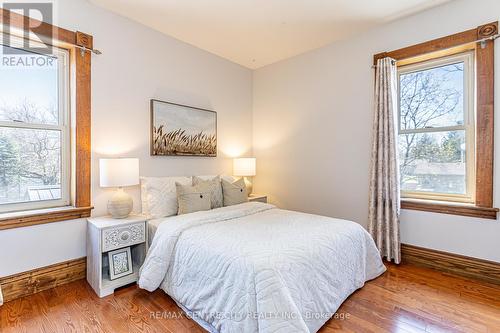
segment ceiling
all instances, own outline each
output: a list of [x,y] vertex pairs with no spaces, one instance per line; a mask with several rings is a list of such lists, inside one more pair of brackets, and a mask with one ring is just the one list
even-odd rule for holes
[[451,0],[140,0],[90,0],[91,2],[190,44],[249,68],[255,69],[331,43],[376,26],[441,4]]

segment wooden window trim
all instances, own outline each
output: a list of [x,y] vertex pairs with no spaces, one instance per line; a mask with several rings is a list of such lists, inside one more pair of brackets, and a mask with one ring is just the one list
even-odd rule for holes
[[41,38],[43,42],[62,48],[67,49],[70,53],[72,72],[72,88],[71,98],[74,118],[72,122],[72,135],[74,143],[72,149],[73,159],[75,163],[72,180],[73,184],[72,206],[41,210],[0,214],[0,230],[16,228],[81,218],[90,216],[91,208],[91,68],[91,52],[93,48],[93,36],[77,31],[72,31],[62,28],[0,8],[0,32],[5,31],[5,27],[9,26],[9,32],[15,35],[23,30],[27,23],[29,27],[37,27],[37,36]]
[[403,199],[401,202],[401,209],[415,210],[438,213],[464,216],[488,219],[495,219],[496,221],[498,209],[496,208],[479,207],[476,205],[445,202],[439,202],[427,200],[407,199]]
[[4,230],[9,229],[56,222],[88,217],[90,216],[91,207],[68,207],[61,207],[19,212],[5,213],[0,218],[0,230]]
[[498,22],[492,22],[473,29],[392,51],[379,53],[374,55],[374,66],[378,59],[389,57],[394,59],[398,62],[403,62],[416,57],[426,60],[426,55],[433,53],[437,54],[451,52],[472,46],[476,49],[476,75],[477,79],[476,108],[476,194],[474,205],[445,203],[427,200],[410,200],[402,199],[401,208],[406,209],[417,210],[483,218],[496,219],[498,210],[493,205],[494,121],[494,41],[485,39],[498,34]]

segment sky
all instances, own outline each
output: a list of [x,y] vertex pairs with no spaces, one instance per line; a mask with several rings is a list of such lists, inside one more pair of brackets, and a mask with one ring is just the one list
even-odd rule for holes
[[[446,126],[453,126],[463,122],[464,120],[463,110],[464,102],[463,96],[464,86],[464,75],[463,71],[449,71],[454,68],[454,65],[448,65],[446,66],[400,75],[403,76],[412,76],[419,72],[434,72],[435,78],[441,81],[439,85],[443,90],[456,90],[459,94],[458,104],[453,112],[442,116],[429,122],[428,125],[437,127]],[[463,63],[458,63],[457,66],[463,70]]]
[[207,134],[215,135],[216,125],[216,113],[171,104],[160,102],[154,102],[154,114],[155,126],[159,126],[163,124],[166,129],[162,133],[166,133],[180,128],[186,130],[186,134],[197,134],[201,131]]
[[[57,92],[58,72],[57,59],[50,57],[52,64],[48,64],[49,57],[44,55],[31,54],[19,55],[5,54],[3,48],[0,46],[0,108],[9,105],[17,105],[26,99],[30,102],[45,108],[53,106],[57,106]],[[26,64],[30,65],[11,65],[17,63],[20,59]],[[33,65],[33,62],[37,60],[43,66]],[[0,115],[0,120],[5,120],[5,116]]]

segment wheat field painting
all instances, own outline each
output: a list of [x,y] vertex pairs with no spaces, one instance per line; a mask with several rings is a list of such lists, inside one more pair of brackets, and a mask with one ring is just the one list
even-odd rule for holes
[[151,155],[156,156],[202,156],[215,157],[217,154],[217,114],[213,111],[181,105],[152,99],[150,104],[151,108]]

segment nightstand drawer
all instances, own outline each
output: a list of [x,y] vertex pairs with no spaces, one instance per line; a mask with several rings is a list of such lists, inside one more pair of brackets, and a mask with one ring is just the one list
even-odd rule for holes
[[124,247],[140,243],[145,242],[146,235],[145,230],[145,222],[140,222],[142,223],[131,224],[123,226],[105,229],[102,232],[102,252],[105,252]]

